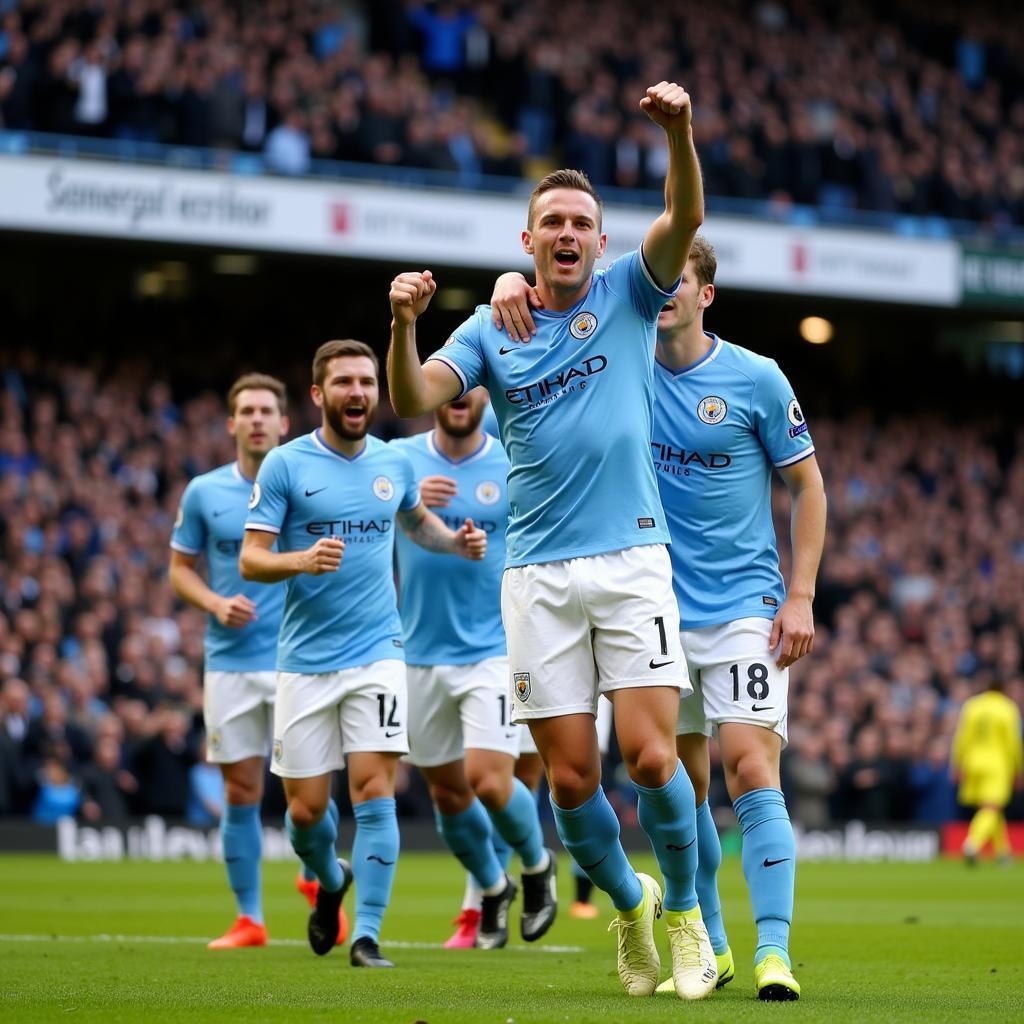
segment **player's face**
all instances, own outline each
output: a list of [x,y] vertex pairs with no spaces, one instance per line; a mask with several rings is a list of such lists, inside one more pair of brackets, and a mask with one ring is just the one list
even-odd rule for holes
[[487,402],[486,390],[482,388],[475,388],[459,399],[441,406],[436,411],[437,424],[442,431],[454,437],[461,438],[472,434],[479,428]]
[[377,408],[379,397],[379,389],[376,371],[373,363],[367,356],[340,356],[331,360],[327,365],[323,386],[312,385],[313,402],[323,410],[324,419],[337,434],[346,440],[358,441],[366,435]]
[[714,285],[701,285],[697,277],[693,261],[689,259],[684,268],[680,285],[672,299],[664,305],[658,317],[657,326],[658,334],[670,336],[691,327],[711,301],[714,294]]
[[281,438],[288,431],[288,419],[281,412],[276,395],[268,389],[254,388],[241,390],[236,397],[233,415],[228,419],[228,429],[243,452],[250,456],[261,457],[279,444]]
[[606,237],[600,230],[600,210],[592,196],[576,189],[556,188],[541,195],[535,205],[533,222],[529,230],[522,232],[523,249],[534,257],[537,274],[555,291],[570,292],[580,289],[589,281],[595,261],[604,253]]

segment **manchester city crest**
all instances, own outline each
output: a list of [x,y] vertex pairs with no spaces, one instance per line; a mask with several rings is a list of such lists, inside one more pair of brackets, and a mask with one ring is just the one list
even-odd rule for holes
[[381,475],[374,479],[372,487],[373,492],[380,500],[385,501],[391,500],[395,492],[394,486],[391,480],[386,476]]
[[527,672],[518,672],[513,674],[513,684],[516,695],[521,702],[526,702],[529,698],[531,691],[530,674]]
[[573,337],[579,340],[584,340],[592,335],[596,329],[598,321],[595,315],[589,312],[584,311],[577,314],[573,317],[569,327],[570,332]]
[[497,482],[491,481],[482,481],[477,486],[475,490],[476,499],[483,505],[492,505],[498,502],[501,494],[500,487]]
[[701,400],[697,408],[697,414],[701,421],[710,425],[718,424],[725,418],[728,408],[726,401],[719,396],[707,396]]
[[274,739],[272,747],[272,757],[275,762],[280,762],[282,759],[282,741],[279,739]]

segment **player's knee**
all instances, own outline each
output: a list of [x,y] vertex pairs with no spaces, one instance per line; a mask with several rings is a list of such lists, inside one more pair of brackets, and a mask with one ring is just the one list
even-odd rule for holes
[[511,796],[512,787],[511,778],[502,772],[493,770],[488,770],[477,773],[470,778],[470,783],[475,794],[488,809],[494,810],[502,808]]
[[227,780],[225,784],[225,797],[228,804],[235,806],[245,806],[260,803],[262,796],[261,787],[252,785],[244,781],[234,780]]
[[473,793],[468,787],[464,789],[458,789],[442,785],[431,785],[430,790],[433,801],[442,815],[453,816],[461,813],[468,809],[473,800]]
[[288,813],[294,825],[301,829],[309,828],[316,824],[323,816],[326,811],[326,805],[320,807],[299,798],[292,798],[288,804]]
[[731,783],[730,788],[733,799],[745,793],[764,788],[774,788],[778,786],[777,774],[761,751],[749,751],[738,756],[732,764],[726,766],[728,777]]
[[657,740],[652,740],[633,752],[633,757],[625,757],[630,778],[640,785],[653,788],[658,788],[666,784],[672,777],[676,770],[678,757],[674,748]]
[[549,785],[553,799],[558,806],[565,809],[570,809],[581,805],[596,792],[601,779],[593,777],[592,773],[570,764],[560,764],[549,768],[548,777]]
[[362,803],[373,799],[390,798],[394,796],[394,783],[387,773],[382,771],[357,781],[350,780],[350,796],[353,804]]

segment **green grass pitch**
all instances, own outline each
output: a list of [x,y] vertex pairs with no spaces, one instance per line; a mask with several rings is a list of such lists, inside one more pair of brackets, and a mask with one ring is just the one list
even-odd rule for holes
[[[228,926],[234,913],[221,866],[214,863],[67,864],[50,857],[0,856],[0,1019],[14,1021],[334,1021],[346,1023],[513,1024],[785,1020],[882,1024],[887,1021],[1010,1022],[1024,1020],[1024,866],[1002,869],[986,863],[971,871],[957,862],[916,865],[800,865],[793,942],[795,970],[805,995],[797,1004],[762,1005],[754,998],[751,962],[753,930],[738,860],[727,859],[720,878],[727,925],[737,962],[737,979],[703,1004],[685,1004],[671,996],[629,999],[615,977],[613,936],[604,932],[611,912],[601,896],[602,919],[579,923],[564,913],[572,883],[564,857],[560,879],[563,913],[539,949],[514,939],[504,952],[444,951],[440,947],[461,897],[462,875],[453,859],[439,854],[403,854],[382,945],[398,964],[396,971],[358,971],[348,965],[347,946],[319,959],[305,945],[306,906],[293,887],[294,867],[278,863],[265,867],[265,904],[273,944],[263,949],[210,953],[203,944]],[[636,858],[649,871],[653,862]]]

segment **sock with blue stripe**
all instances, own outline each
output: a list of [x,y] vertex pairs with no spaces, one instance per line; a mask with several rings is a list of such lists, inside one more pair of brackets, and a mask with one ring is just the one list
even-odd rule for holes
[[[328,813],[333,821],[337,831],[340,815],[337,806],[333,798],[329,798]],[[317,876],[314,871],[304,864],[301,864],[301,875],[305,881],[315,881]]]
[[308,828],[301,828],[296,825],[287,811],[285,817],[286,828],[293,848],[304,864],[326,891],[335,892],[342,887],[343,875],[337,861],[337,854],[335,846],[337,838],[337,825],[328,808],[318,822]]
[[551,796],[550,800],[559,837],[566,849],[596,886],[608,893],[617,911],[629,911],[636,909],[643,899],[643,890],[640,882],[628,861],[620,841],[620,826],[614,811],[601,787],[591,797],[577,808],[567,809],[559,807]]
[[235,895],[240,914],[245,915],[259,923],[263,922],[261,891],[262,830],[259,804],[247,805],[227,804],[221,823],[221,833],[225,863],[230,886]]
[[695,799],[693,787],[681,763],[677,761],[676,769],[670,780],[661,787],[651,788],[632,783],[638,794],[638,821],[650,840],[665,881],[664,910],[677,912],[690,910],[697,906],[695,881],[698,859]]
[[516,852],[520,858],[525,871],[547,867],[547,858],[535,795],[517,778],[513,778],[512,795],[502,809],[489,811],[494,828]]
[[352,861],[356,890],[356,917],[351,941],[366,937],[378,941],[384,912],[389,902],[400,846],[400,839],[396,813],[396,804],[394,798],[376,798],[354,806],[356,830],[352,853]]
[[723,954],[729,946],[723,922],[717,877],[722,858],[720,839],[707,799],[696,810],[698,863],[695,881],[695,887],[704,922],[715,954]]
[[460,862],[474,877],[481,889],[489,890],[504,876],[492,843],[492,826],[486,810],[480,800],[475,798],[467,809],[455,815],[446,815],[438,811],[437,816],[439,831],[449,849]]
[[742,832],[742,866],[747,883],[758,934],[755,964],[771,953],[778,955],[789,965],[788,941],[793,909],[796,855],[794,834],[782,792],[776,789],[765,788],[748,792],[737,799],[733,804]]

